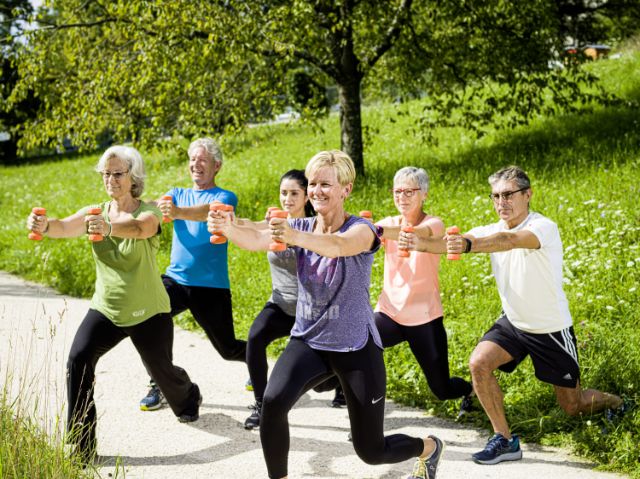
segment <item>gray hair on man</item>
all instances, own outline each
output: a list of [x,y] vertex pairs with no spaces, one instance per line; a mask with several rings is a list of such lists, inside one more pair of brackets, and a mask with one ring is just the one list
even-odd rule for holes
[[134,198],[140,198],[144,190],[145,180],[146,174],[143,160],[138,150],[129,146],[115,145],[108,148],[102,155],[95,168],[97,172],[102,173],[108,160],[116,158],[122,161],[126,166],[132,181],[132,188],[131,193]]
[[404,180],[407,180],[416,184],[420,189],[422,193],[428,193],[429,187],[429,177],[426,171],[422,168],[415,167],[411,166],[407,166],[400,169],[396,173],[393,180],[394,184],[400,183]]
[[189,145],[188,150],[188,155],[190,159],[194,151],[199,148],[204,148],[207,152],[211,160],[218,162],[222,165],[223,159],[223,155],[220,147],[216,141],[211,138],[207,137],[203,137],[195,140]]
[[492,174],[488,179],[489,184],[493,187],[497,183],[502,180],[507,181],[515,181],[518,189],[525,189],[530,188],[530,180],[527,174],[520,167],[513,165],[505,167]]

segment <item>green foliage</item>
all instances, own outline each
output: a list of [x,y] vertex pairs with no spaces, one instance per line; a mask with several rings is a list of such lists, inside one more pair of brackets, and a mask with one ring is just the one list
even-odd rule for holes
[[[432,184],[426,211],[442,218],[447,225],[456,224],[463,230],[496,220],[488,194],[487,176],[500,167],[515,163],[527,170],[533,182],[532,208],[558,222],[565,249],[565,286],[578,338],[584,385],[640,399],[640,332],[637,327],[640,273],[640,228],[636,199],[640,193],[640,131],[637,111],[622,106],[594,109],[588,114],[535,119],[529,127],[489,133],[479,141],[469,130],[437,129],[438,145],[426,147],[412,131],[424,105],[420,100],[401,105],[383,104],[364,109],[364,124],[371,133],[367,149],[369,168],[367,178],[358,178],[346,210],[372,209],[376,219],[396,213],[389,191],[394,173],[400,166],[415,165],[428,169]],[[55,285],[59,289],[79,295],[91,294],[93,268],[86,240],[28,242],[23,224],[31,206],[46,206],[55,217],[70,214],[86,204],[105,199],[98,175],[92,170],[99,153],[85,157],[2,168],[0,178],[0,268]],[[638,475],[640,420],[639,407],[617,422],[607,423],[602,415],[568,418],[557,405],[551,387],[536,380],[528,360],[513,374],[500,376],[510,425],[528,441],[567,445],[608,468]],[[239,194],[239,216],[261,219],[266,208],[277,203],[277,181],[283,170],[303,166],[317,150],[337,147],[338,125],[331,118],[320,121],[321,132],[303,124],[266,126],[223,137],[225,160],[218,184]],[[467,361],[473,347],[501,310],[487,256],[467,255],[457,262],[442,260],[440,278],[449,341],[451,374],[469,378]],[[230,269],[236,326],[241,338],[269,295],[270,281],[265,255],[243,251],[231,245]],[[400,345],[385,352],[389,395],[398,401],[423,407],[440,415],[453,417],[457,403],[436,401],[407,347]],[[155,152],[145,155],[148,173],[146,198],[156,198],[171,187],[189,185],[184,149],[167,153]],[[639,53],[627,53],[621,59],[598,62],[590,66],[606,88],[626,99],[638,94]],[[382,255],[378,255],[373,267],[371,297],[374,302],[382,286]],[[169,227],[163,234],[160,268],[168,265]],[[476,425],[489,429],[485,415],[479,412],[471,417]]]
[[[544,75],[549,61],[560,52],[567,32],[562,22],[579,14],[583,25],[596,14],[585,2],[506,2],[502,0],[448,0],[434,3],[423,0],[395,0],[390,2],[341,0],[248,1],[244,0],[176,2],[169,0],[151,2],[120,0],[105,3],[80,0],[53,0],[54,18],[43,10],[37,18],[40,27],[29,35],[29,47],[19,56],[20,80],[8,99],[15,106],[32,92],[43,102],[39,117],[16,130],[24,136],[20,143],[24,150],[39,146],[60,146],[65,138],[83,149],[95,148],[97,133],[108,131],[118,142],[129,140],[148,146],[168,137],[189,137],[235,130],[250,122],[266,119],[285,106],[288,71],[304,68],[315,91],[301,96],[321,100],[320,88],[336,85],[341,108],[339,146],[352,156],[359,172],[364,172],[361,114],[362,81],[368,94],[379,92],[396,97],[415,95],[446,96],[446,102],[432,105],[441,117],[448,117],[446,105],[457,98],[466,104],[467,94],[457,95],[457,88],[495,81],[508,85],[496,100],[503,100],[504,109],[512,109],[521,124],[529,121],[543,99],[536,90],[555,91],[559,77]],[[626,2],[603,2],[607,8],[596,8],[599,18],[614,21],[623,17],[628,26],[639,13]],[[457,108],[459,115],[470,114],[463,126],[491,124],[493,116]],[[322,101],[305,102],[301,112],[313,116],[326,109]],[[628,34],[628,29],[599,29],[600,35]],[[562,81],[578,92],[578,81],[565,76]],[[566,3],[583,6],[579,13],[561,7]],[[422,126],[427,129],[435,125],[430,119]]]
[[62,445],[53,443],[50,437],[42,431],[40,426],[27,415],[16,411],[13,405],[7,403],[5,395],[0,398],[0,477],[7,479],[16,479],[29,478],[50,479],[67,478],[71,479],[90,478],[95,476],[90,469],[84,470],[81,464],[76,460],[69,457]]

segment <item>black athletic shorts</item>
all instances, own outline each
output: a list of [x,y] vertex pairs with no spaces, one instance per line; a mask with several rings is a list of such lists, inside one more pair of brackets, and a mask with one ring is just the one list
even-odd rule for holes
[[521,362],[530,354],[536,377],[541,381],[562,387],[575,388],[580,378],[576,341],[573,326],[553,333],[536,334],[524,332],[513,326],[504,313],[483,337],[480,341],[491,341],[504,349],[515,359],[500,366],[500,370],[507,373],[513,372],[517,366]]

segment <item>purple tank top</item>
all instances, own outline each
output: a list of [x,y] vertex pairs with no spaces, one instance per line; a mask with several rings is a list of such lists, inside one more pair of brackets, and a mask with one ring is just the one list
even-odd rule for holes
[[[369,294],[371,271],[375,252],[380,248],[380,242],[377,236],[372,249],[354,256],[331,258],[321,256],[309,250],[297,247],[298,297],[295,323],[291,332],[292,336],[303,340],[313,349],[342,352],[359,350],[366,345],[370,334],[373,338],[375,344],[382,349],[382,343],[374,321],[374,317]],[[311,233],[316,221],[315,217],[290,220],[292,228]],[[338,232],[344,232],[358,224],[366,224],[375,232],[375,228],[370,222],[355,216],[349,216]]]

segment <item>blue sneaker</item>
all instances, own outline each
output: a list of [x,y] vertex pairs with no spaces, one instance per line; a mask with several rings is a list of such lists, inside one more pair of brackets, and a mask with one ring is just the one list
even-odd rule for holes
[[496,433],[488,442],[484,449],[472,455],[473,461],[479,464],[491,465],[506,461],[511,461],[520,460],[522,457],[522,453],[519,442],[518,436],[513,435],[511,440],[507,440],[502,434]]
[[254,389],[251,379],[250,378],[246,381],[245,385],[245,389],[248,391],[253,391]]
[[150,388],[147,394],[140,402],[140,409],[144,411],[151,411],[155,410],[160,409],[165,401],[164,395],[156,384],[152,381],[150,384]]

